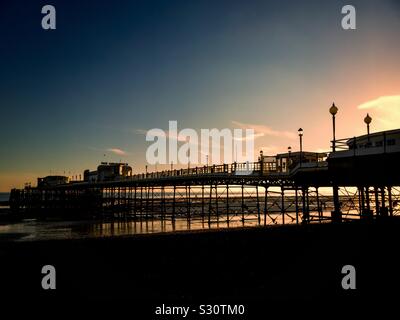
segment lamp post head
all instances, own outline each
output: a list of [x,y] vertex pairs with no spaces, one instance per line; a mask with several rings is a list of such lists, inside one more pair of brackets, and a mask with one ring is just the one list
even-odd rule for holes
[[300,128],[298,129],[298,133],[300,137],[303,136],[303,130],[304,129]]
[[290,145],[288,148],[288,152],[290,153],[292,148],[291,147]]
[[364,122],[368,125],[372,122],[372,118],[370,117],[368,113],[367,114],[365,118],[364,117]]
[[329,110],[330,114],[333,116],[335,116],[337,114],[338,110],[338,109],[335,105],[334,103],[333,103]]

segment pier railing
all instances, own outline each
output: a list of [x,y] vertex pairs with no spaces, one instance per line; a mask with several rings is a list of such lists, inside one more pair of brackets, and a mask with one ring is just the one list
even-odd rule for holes
[[400,145],[398,140],[399,136],[398,132],[381,132],[359,137],[346,138],[335,140],[335,144],[336,152],[332,154],[332,157],[336,157],[359,156],[375,154],[382,154],[396,152],[400,152]]
[[304,170],[306,171],[312,169],[327,168],[327,161],[319,161],[295,164],[295,166],[291,168],[271,167],[270,163],[258,162],[236,163],[228,164],[205,166],[167,170],[135,174],[131,176],[123,177],[118,177],[111,181],[121,181],[153,179],[160,179],[190,176],[196,177],[203,176],[283,176],[290,176],[295,174],[300,170]]
[[237,163],[217,165],[195,167],[191,168],[186,168],[167,170],[137,174],[124,178],[127,179],[153,179],[169,177],[191,176],[224,174],[225,175],[258,175],[262,172],[263,162],[246,162],[244,163]]

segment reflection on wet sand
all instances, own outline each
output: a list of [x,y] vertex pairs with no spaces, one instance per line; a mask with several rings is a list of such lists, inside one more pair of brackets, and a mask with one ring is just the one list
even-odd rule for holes
[[[278,225],[282,223],[282,217],[276,215],[272,221],[270,216],[265,221],[263,216],[259,217],[255,215],[248,216],[243,220],[241,216],[237,215],[221,217],[214,217],[211,220],[199,218],[193,219],[182,218],[170,219],[153,219],[99,220],[77,221],[42,221],[33,219],[5,225],[0,225],[0,235],[2,239],[6,238],[21,241],[51,240],[58,239],[74,239],[108,237],[127,236],[141,234],[147,234],[197,230],[248,227],[274,225]],[[295,218],[291,221],[286,218],[286,224],[295,223]],[[323,214],[329,216],[329,211]]]

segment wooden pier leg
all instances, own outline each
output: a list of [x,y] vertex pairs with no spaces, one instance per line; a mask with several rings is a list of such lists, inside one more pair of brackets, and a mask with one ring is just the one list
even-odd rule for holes
[[140,189],[140,213],[139,211],[140,216],[140,220],[142,220],[143,210],[143,186],[141,186]]
[[229,186],[227,183],[226,188],[226,219],[227,225],[229,228]]
[[217,226],[219,222],[218,202],[218,186],[216,183],[215,188],[215,202],[216,212]]
[[176,211],[175,213],[176,207],[176,185],[174,185],[173,188],[173,201],[172,216],[172,220],[175,221],[175,215]]
[[134,219],[136,219],[137,205],[137,187],[135,184],[134,189],[134,202],[133,207]]
[[304,223],[307,223],[308,221],[307,202],[306,188],[304,185],[302,188],[302,219]]
[[126,188],[128,189],[127,194],[128,192],[127,197],[127,212],[130,218],[131,214],[131,210],[132,198],[132,187],[130,186]]
[[243,227],[245,222],[244,207],[244,185],[242,181],[241,188],[241,208],[242,222]]
[[165,213],[165,188],[163,185],[161,188],[161,223],[164,219]]
[[187,206],[187,217],[189,226],[190,228],[191,216],[191,205],[190,201],[191,193],[191,186],[189,185],[190,186],[186,186],[186,190]]
[[365,202],[364,187],[360,186],[362,187],[358,187],[359,197],[359,203],[360,217],[364,216],[365,212]]
[[154,218],[154,186],[152,186],[151,189],[151,214],[153,220]]
[[284,188],[285,187],[281,186],[281,208],[282,220],[282,224],[285,224],[285,205],[284,198],[285,200],[284,195]]
[[201,199],[202,197],[201,202],[202,200],[201,207],[202,205],[201,210],[202,221],[204,224],[205,210],[205,204],[204,189],[204,184],[202,184],[202,195]]
[[379,216],[380,214],[380,210],[379,206],[380,207],[379,203],[378,188],[376,187],[374,187],[375,201],[375,206],[376,216]]
[[128,187],[124,187],[124,213],[126,218],[126,215],[128,207],[128,193],[127,191]]
[[264,203],[264,226],[268,225],[267,224],[267,219],[268,203],[268,186],[265,186]]
[[121,212],[121,187],[118,187],[117,191],[118,189],[118,211]]
[[121,198],[122,203],[122,207],[123,217],[126,218],[127,206],[127,187],[122,187],[122,196],[121,194],[122,200]]
[[366,188],[365,186],[365,190],[366,204],[366,209],[369,217],[371,213],[370,203],[369,188],[369,186],[367,186]]
[[389,214],[392,218],[393,214],[393,209],[392,194],[392,190],[391,186],[388,186],[387,188],[388,194],[388,198],[389,210]]
[[296,224],[299,224],[299,211],[298,194],[298,189],[296,185],[295,190],[295,203],[296,219]]
[[208,223],[210,227],[211,222],[211,218],[212,202],[212,185],[210,182],[209,198],[209,203],[208,218]]
[[318,221],[321,222],[322,220],[322,208],[320,204],[319,193],[319,187],[317,186],[315,187],[316,197],[317,205]]
[[311,218],[310,215],[310,208],[309,193],[309,187],[307,187],[306,191],[306,195],[307,211],[307,219],[309,223]]
[[150,191],[151,187],[149,186],[144,187],[146,188],[146,210],[145,208],[146,212],[145,214],[146,216],[146,221],[147,221],[149,214],[150,209],[149,206],[150,208],[149,202],[150,204]]
[[258,225],[261,225],[261,214],[260,209],[259,192],[259,187],[260,186],[256,185],[256,195],[257,209]]
[[383,216],[387,216],[388,214],[386,206],[385,192],[385,188],[383,185],[380,190],[381,192],[381,215]]

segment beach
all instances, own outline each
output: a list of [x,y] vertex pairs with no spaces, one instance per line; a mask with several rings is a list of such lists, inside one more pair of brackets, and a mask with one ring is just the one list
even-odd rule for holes
[[[11,235],[0,242],[2,301],[25,301],[45,298],[58,303],[78,301],[131,301],[135,306],[143,307],[145,313],[149,304],[169,302],[192,303],[214,301],[219,303],[231,301],[260,306],[264,302],[325,302],[330,301],[358,303],[375,299],[383,300],[395,298],[391,294],[400,285],[399,266],[395,248],[399,238],[397,231],[400,221],[396,218],[374,222],[355,221],[338,225],[332,224],[297,225],[271,227],[260,227],[172,232],[159,234],[142,234],[118,237],[16,242]],[[57,289],[53,292],[43,290],[40,285],[41,277],[40,268],[46,264],[54,265],[57,271]],[[357,290],[344,291],[341,285],[341,267],[351,264],[357,269]]]

